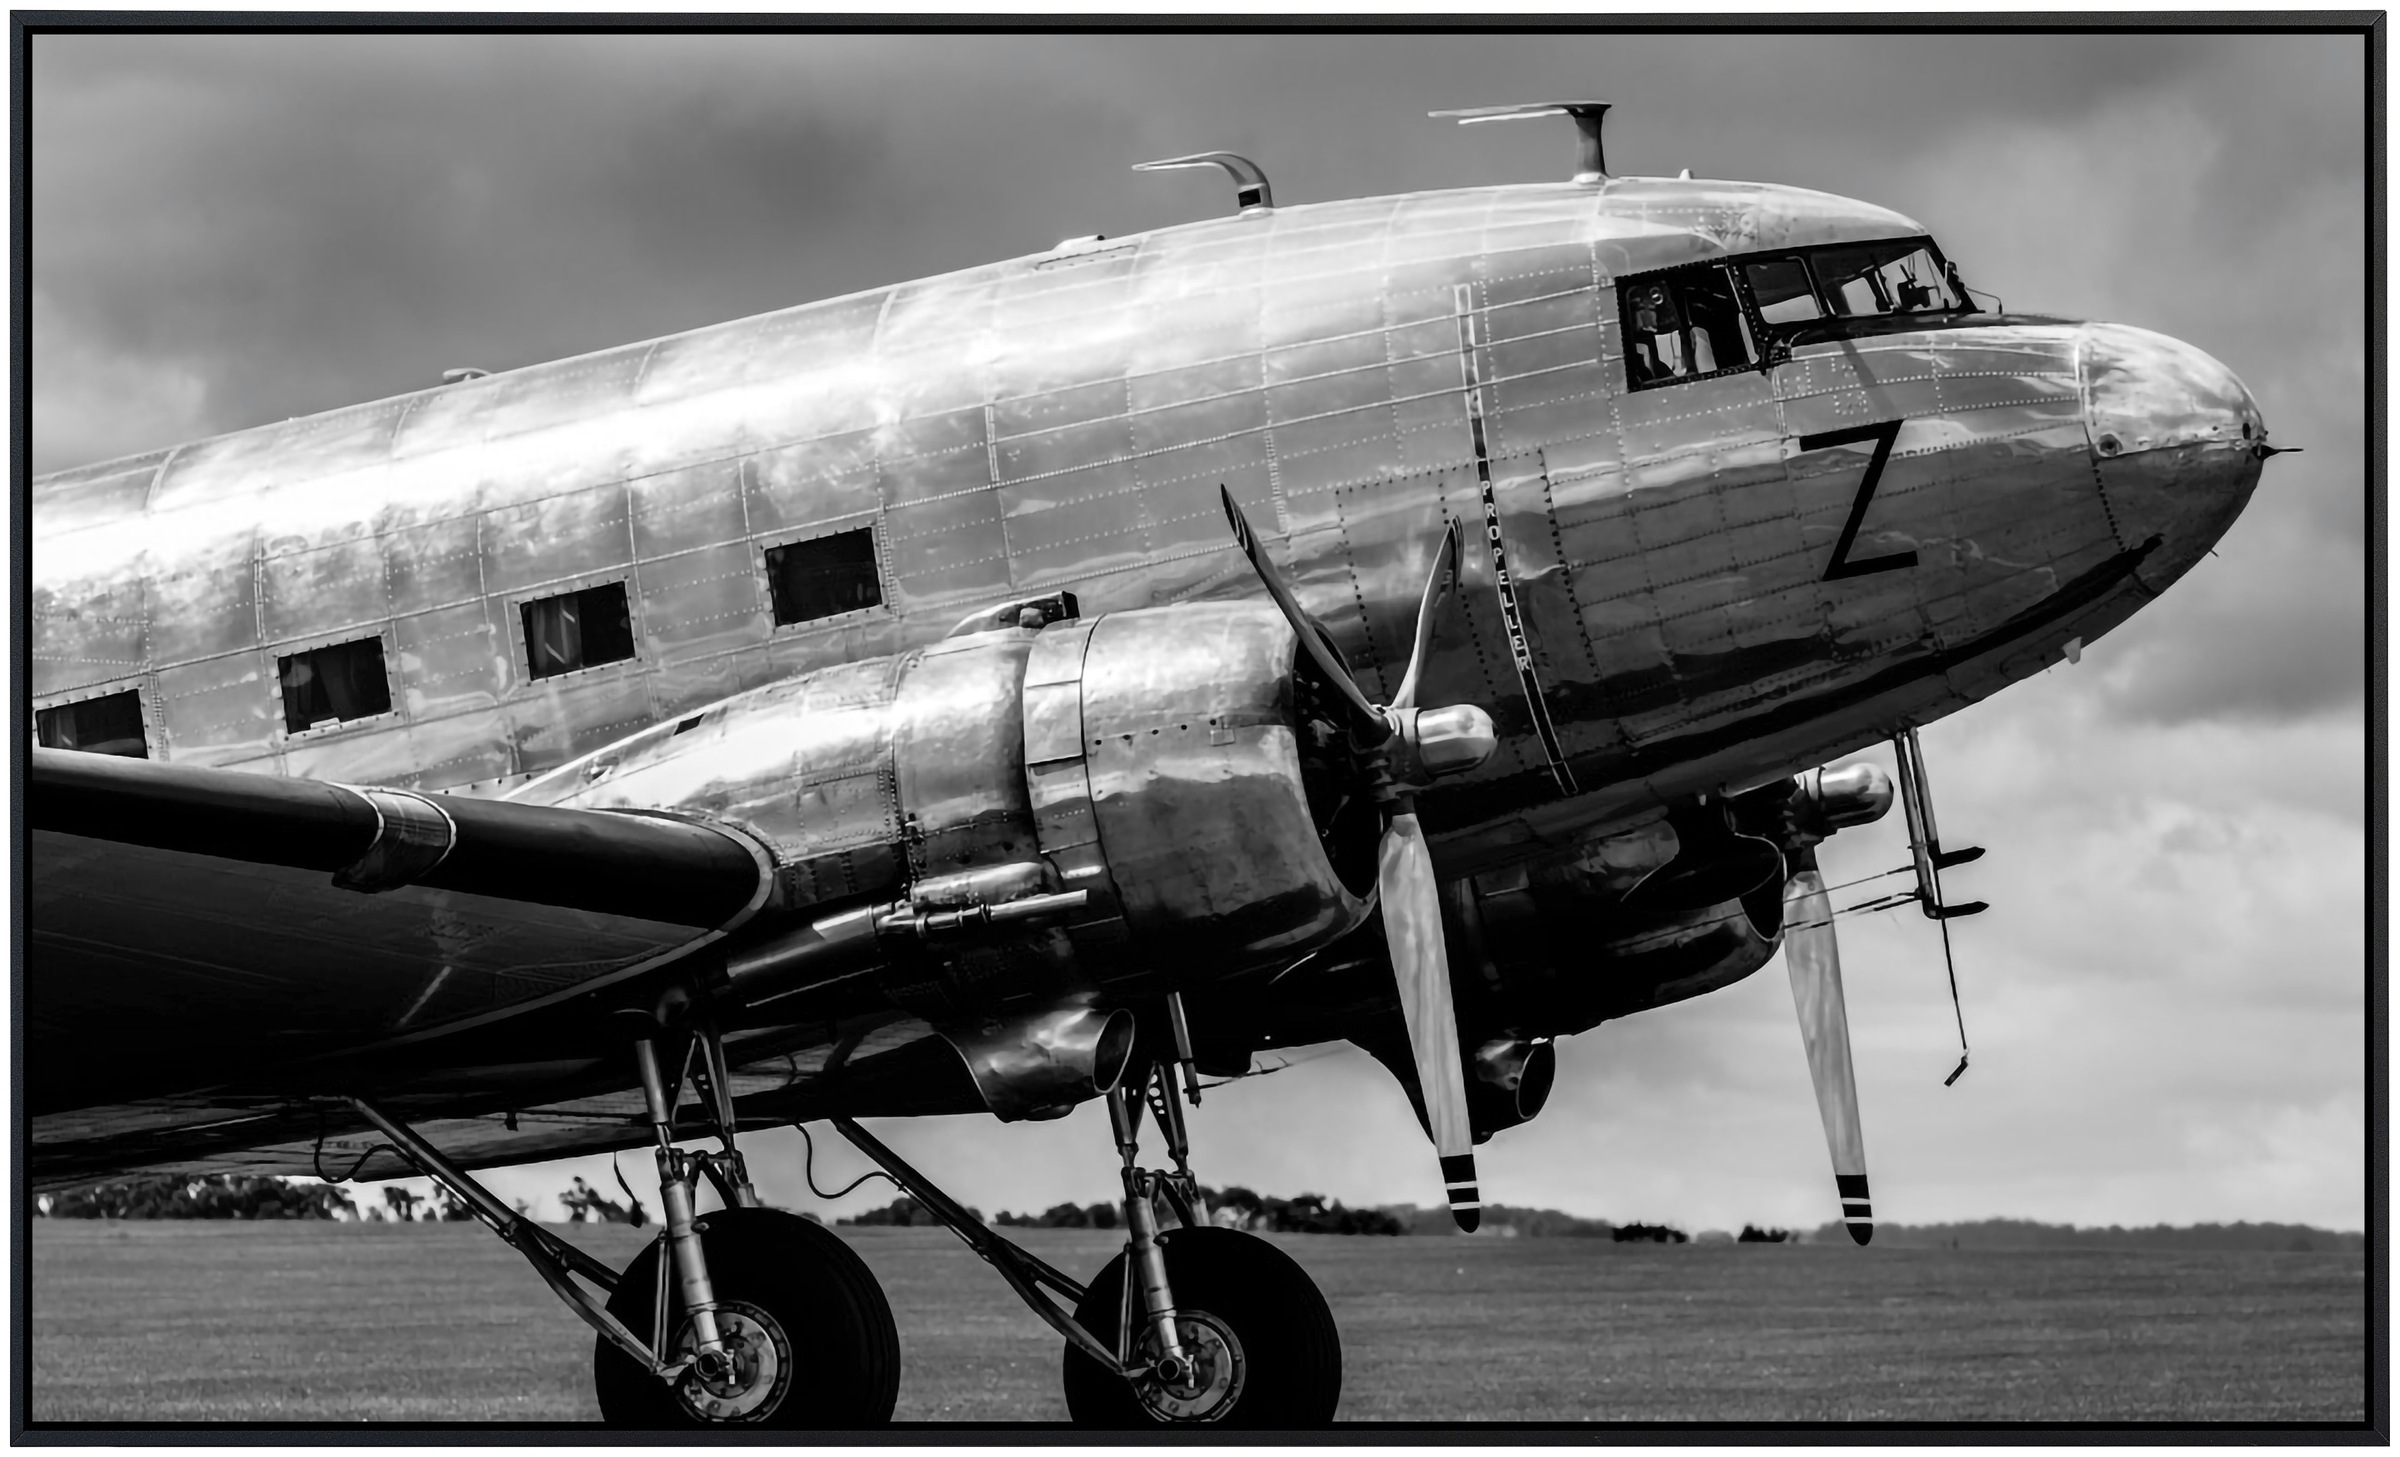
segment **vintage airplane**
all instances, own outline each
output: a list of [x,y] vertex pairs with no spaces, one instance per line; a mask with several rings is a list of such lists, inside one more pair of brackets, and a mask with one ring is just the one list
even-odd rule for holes
[[[1475,1225],[1474,1145],[1540,1110],[1558,1036],[1730,984],[1785,949],[1845,1215],[1862,1243],[1872,1225],[1828,895],[1812,847],[1893,801],[1881,769],[1815,766],[1894,737],[1924,909],[1942,916],[1940,849],[1912,731],[2080,651],[2190,569],[2237,517],[2274,448],[2244,386],[2198,349],[2134,328],[1980,310],[1925,228],[1880,207],[1786,186],[1608,175],[1595,102],[1443,114],[1572,117],[1582,156],[1571,180],[1279,207],[1257,167],[1227,153],[1171,160],[1232,173],[1239,213],[902,285],[47,476],[34,485],[30,896],[23,987],[30,1178],[38,1189],[157,1169],[437,1179],[461,1196],[595,1328],[599,1404],[617,1423],[856,1427],[891,1415],[899,1345],[880,1289],[837,1238],[751,1192],[737,1133],[827,1118],[953,1227],[1065,1338],[1067,1403],[1079,1422],[1301,1425],[1333,1416],[1341,1350],[1325,1300],[1273,1244],[1207,1223],[1186,1158],[1184,1101],[1264,1048],[1348,1038],[1394,1069],[1426,1123],[1459,1222]],[[1087,1285],[989,1231],[853,1120],[928,1112],[1045,1118],[1105,1098],[1123,1168],[1126,1250]],[[516,1216],[469,1169],[655,1144],[666,1229],[621,1273]],[[1146,1108],[1174,1167],[1140,1162]]]

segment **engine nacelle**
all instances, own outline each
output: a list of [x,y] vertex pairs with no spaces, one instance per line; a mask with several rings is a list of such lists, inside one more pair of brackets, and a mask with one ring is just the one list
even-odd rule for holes
[[[1290,628],[1270,603],[1190,604],[1012,626],[969,632],[908,653],[834,667],[748,692],[596,752],[524,787],[515,798],[594,808],[667,809],[738,821],[776,851],[782,929],[726,956],[719,986],[751,1007],[840,971],[871,968],[892,1002],[935,1023],[971,1062],[995,1112],[1057,1107],[1063,1091],[1099,1086],[1060,1060],[993,1055],[981,1029],[1054,1015],[1140,981],[1165,986],[1287,961],[1353,931],[1370,912],[1377,816]],[[1043,1087],[1012,1091],[1010,1067],[1039,1065]]]
[[[1648,890],[1670,866],[1684,865],[1696,853],[1664,819],[1586,842],[1562,859],[1448,886],[1445,914],[1455,964],[1480,969],[1475,1016],[1481,1025],[1513,1028],[1518,1038],[1568,1036],[1606,1020],[1703,994],[1751,975],[1773,957],[1781,932],[1780,878],[1771,876],[1748,893],[1719,898],[1662,897]],[[1729,837],[1721,843],[1746,864],[1755,841]],[[1714,878],[1700,865],[1690,872],[1694,886]],[[1734,882],[1756,879],[1746,868]]]
[[1894,800],[1891,777],[1869,763],[1814,769],[1729,801],[1690,804],[1648,823],[1586,841],[1559,859],[1461,882],[1449,889],[1445,916],[1454,944],[1453,959],[1484,967],[1490,1007],[1483,1019],[1536,1036],[1566,1035],[1608,1019],[1702,995],[1750,975],[1771,959],[1781,941],[1785,852],[1882,817]]

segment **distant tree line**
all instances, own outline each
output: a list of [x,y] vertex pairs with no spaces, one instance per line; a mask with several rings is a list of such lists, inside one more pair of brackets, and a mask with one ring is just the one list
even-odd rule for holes
[[[328,1184],[251,1174],[150,1174],[108,1181],[35,1199],[38,1217],[98,1219],[361,1220],[372,1222],[455,1222],[474,1218],[467,1205],[437,1184],[429,1197],[392,1185],[363,1207],[343,1188]],[[1881,1247],[2006,1248],[2091,1248],[2364,1253],[2365,1234],[2278,1223],[2076,1227],[2013,1218],[1933,1225],[1880,1224],[1874,1242]],[[1447,1209],[1400,1205],[1357,1209],[1313,1193],[1286,1199],[1231,1186],[1201,1190],[1213,1224],[1269,1232],[1390,1235],[1451,1233],[1456,1228]],[[1493,1204],[1483,1208],[1482,1230],[1498,1236],[1604,1238],[1620,1243],[1688,1243],[1691,1236],[1670,1226],[1588,1219],[1553,1210]],[[1006,1227],[1116,1230],[1123,1220],[1116,1201],[1060,1203],[1038,1214],[1002,1211],[991,1223]],[[652,1218],[636,1196],[619,1203],[578,1178],[557,1196],[570,1221],[647,1227]],[[850,1226],[932,1226],[941,1222],[915,1199],[903,1195],[884,1207],[835,1221]],[[1797,1243],[1798,1232],[1745,1224],[1736,1242]],[[1847,1243],[1842,1224],[1827,1223],[1804,1237],[1814,1242]],[[1161,1199],[1160,1223],[1171,1228],[1175,1216]],[[530,1215],[530,1206],[518,1200],[518,1213]]]
[[[2357,1231],[2329,1231],[2305,1225],[2266,1223],[2080,1227],[2016,1219],[1989,1220],[1931,1225],[1878,1224],[1873,1240],[1877,1246],[1961,1248],[2094,1248],[2287,1252],[2364,1252],[2366,1235]],[[1816,1239],[1833,1240],[1839,1236],[1840,1224],[1828,1224],[1817,1230]]]
[[1683,1244],[1689,1242],[1689,1235],[1685,1232],[1668,1226],[1634,1223],[1615,1227],[1610,1238],[1616,1243],[1664,1243]]
[[58,1218],[107,1219],[354,1219],[360,1216],[349,1195],[332,1184],[300,1184],[269,1176],[233,1174],[213,1175],[153,1174],[111,1181],[37,1199],[36,1215]]
[[[837,1219],[834,1223],[846,1226],[891,1227],[925,1227],[940,1226],[942,1222],[930,1209],[911,1197],[903,1195],[885,1206],[851,1217]],[[970,1207],[968,1211],[979,1223],[983,1220],[980,1212]],[[1010,1223],[1010,1216],[1003,1212],[998,1223]]]
[[1305,1193],[1289,1200],[1259,1194],[1237,1185],[1218,1191],[1203,1187],[1202,1194],[1211,1212],[1211,1222],[1237,1228],[1278,1232],[1397,1236],[1410,1232],[1408,1224],[1392,1211],[1378,1208],[1351,1208],[1317,1194]]
[[638,1229],[651,1222],[641,1201],[627,1190],[630,1208],[602,1195],[578,1175],[569,1188],[557,1196],[571,1223],[601,1223],[624,1224]]
[[[1557,1210],[1488,1203],[1482,1207],[1480,1229],[1497,1236],[1594,1238],[1610,1239],[1617,1227],[1608,1221],[1573,1216]],[[1409,1234],[1446,1235],[1456,1232],[1456,1223],[1446,1207],[1422,1208],[1411,1207],[1403,1212]]]
[[[1238,1185],[1220,1189],[1201,1186],[1199,1192],[1212,1225],[1255,1231],[1302,1233],[1396,1235],[1410,1232],[1407,1223],[1393,1211],[1373,1208],[1353,1208],[1321,1195],[1306,1193],[1289,1199],[1263,1195]],[[992,1222],[1001,1227],[1039,1228],[1116,1229],[1122,1222],[1121,1208],[1113,1201],[1083,1205],[1060,1203],[1038,1214],[1001,1211]],[[1170,1204],[1163,1197],[1156,1201],[1161,1225],[1172,1228],[1178,1222]],[[909,1201],[895,1201],[894,1208]]]
[[[349,1190],[330,1184],[250,1174],[155,1174],[110,1181],[37,1198],[34,1211],[39,1217],[101,1219],[334,1220],[372,1222],[461,1222],[475,1218],[470,1206],[437,1184],[428,1197],[396,1184],[381,1189],[380,1202],[358,1203]],[[560,1197],[572,1220],[642,1225],[648,1219],[637,1198],[630,1210],[600,1196],[580,1179]],[[518,1213],[530,1214],[530,1206],[519,1200]]]
[[1104,1201],[1084,1206],[1068,1203],[1060,1203],[1041,1213],[1016,1214],[1003,1209],[992,1221],[996,1226],[1030,1228],[1078,1228],[1116,1229],[1121,1222],[1120,1211],[1116,1204]]

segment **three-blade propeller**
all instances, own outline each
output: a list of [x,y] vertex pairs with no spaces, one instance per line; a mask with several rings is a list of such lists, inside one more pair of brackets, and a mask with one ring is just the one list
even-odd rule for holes
[[1486,760],[1497,743],[1490,717],[1472,704],[1420,711],[1415,706],[1433,636],[1436,611],[1457,578],[1460,530],[1453,519],[1428,575],[1416,621],[1411,657],[1392,703],[1379,707],[1365,695],[1266,553],[1229,490],[1221,492],[1234,537],[1322,677],[1339,693],[1354,721],[1353,741],[1382,777],[1377,792],[1386,814],[1378,855],[1378,896],[1382,921],[1428,1119],[1454,1219],[1464,1231],[1478,1227],[1480,1209],[1461,1055],[1436,880],[1427,844],[1402,779],[1470,769]]

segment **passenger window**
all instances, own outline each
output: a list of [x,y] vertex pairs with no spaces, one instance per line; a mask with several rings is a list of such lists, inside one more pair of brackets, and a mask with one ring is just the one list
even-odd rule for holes
[[530,677],[539,679],[591,666],[633,658],[635,654],[625,583],[616,582],[522,604],[522,611]]
[[390,711],[391,704],[382,640],[377,636],[280,657],[279,672],[287,730],[297,732],[327,724],[364,718]]
[[37,740],[43,747],[143,758],[149,757],[138,689],[124,691],[36,711]]
[[1626,282],[1620,296],[1629,382],[1636,389],[1681,381],[1748,367],[1756,361],[1756,351],[1729,270],[1719,264]]
[[804,622],[879,605],[882,601],[871,527],[768,548],[764,556],[775,623],[781,625]]
[[1746,264],[1744,270],[1756,305],[1764,322],[1770,325],[1802,322],[1823,316],[1805,264],[1795,257]]

